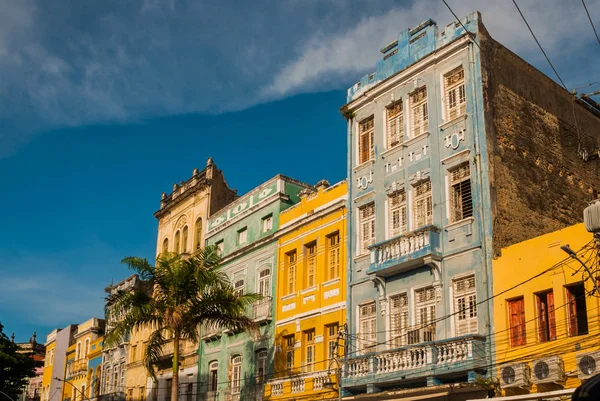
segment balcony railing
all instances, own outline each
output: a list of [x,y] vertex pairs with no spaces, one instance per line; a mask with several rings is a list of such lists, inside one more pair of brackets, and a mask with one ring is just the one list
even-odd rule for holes
[[257,322],[266,321],[270,321],[272,318],[272,297],[265,297],[251,305],[250,312],[250,316],[253,320]]
[[323,371],[309,372],[300,374],[285,378],[276,379],[269,381],[271,392],[271,396],[280,396],[284,395],[284,388],[286,393],[295,394],[301,393],[306,391],[310,391],[312,383],[312,391],[320,391],[326,388],[323,385],[333,379],[335,375],[328,371],[322,370]]
[[357,379],[363,377],[381,375],[396,372],[404,372],[403,377],[409,376],[411,372],[420,377],[430,375],[429,369],[433,369],[447,364],[451,370],[453,364],[457,364],[457,369],[465,369],[460,366],[460,362],[472,362],[476,365],[480,363],[485,363],[483,358],[484,352],[485,336],[471,335],[464,337],[434,342],[412,345],[396,349],[349,359],[344,362],[343,371],[345,380]]
[[408,233],[373,245],[369,247],[371,254],[371,263],[368,269],[367,273],[376,273],[384,275],[390,275],[416,267],[420,264],[425,256],[435,255],[439,255],[440,251],[440,229],[435,226],[429,225]]
[[68,363],[67,368],[67,372],[66,376],[71,377],[82,374],[86,374],[87,373],[88,361],[87,359],[80,359],[70,362],[72,363]]

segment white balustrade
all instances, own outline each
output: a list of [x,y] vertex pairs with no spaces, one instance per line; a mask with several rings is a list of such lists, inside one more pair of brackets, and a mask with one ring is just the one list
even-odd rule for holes
[[301,378],[295,378],[291,380],[291,392],[294,393],[299,393],[304,392],[305,385],[305,381],[303,377]]
[[447,343],[438,345],[437,348],[438,353],[437,360],[438,365],[442,364],[459,362],[469,360],[472,355],[472,340],[467,340]]
[[284,382],[276,382],[271,384],[271,392],[272,396],[279,396],[283,395]]
[[346,377],[358,377],[367,375],[369,372],[369,364],[370,358],[368,357],[361,358],[351,359],[346,362]]
[[376,247],[374,250],[377,253],[376,258],[376,263],[379,264],[405,256],[409,255],[430,245],[430,237],[432,230],[425,230],[423,231],[413,232],[391,240],[384,243]]
[[259,321],[271,319],[272,304],[271,297],[265,297],[265,298],[255,302],[251,307],[251,318],[257,321]]
[[323,375],[321,376],[317,376],[313,378],[313,390],[320,390],[324,388],[324,383],[328,382],[329,381],[329,377],[327,375]]
[[375,369],[375,373],[387,373],[421,368],[427,365],[431,360],[431,346],[426,346],[422,347],[417,347],[381,353],[374,357],[376,361]]

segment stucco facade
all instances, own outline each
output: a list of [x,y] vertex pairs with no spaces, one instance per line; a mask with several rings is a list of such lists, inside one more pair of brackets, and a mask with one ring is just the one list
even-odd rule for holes
[[213,327],[203,327],[201,333],[203,340],[200,345],[199,375],[200,397],[204,400],[239,400],[262,399],[264,383],[273,371],[273,312],[277,261],[277,241],[281,212],[299,201],[299,193],[310,186],[283,176],[277,176],[257,187],[213,215],[208,222],[207,245],[218,245],[223,257],[222,270],[227,273],[236,291],[260,293],[264,298],[250,307],[248,313],[260,326],[258,337],[253,339],[246,333],[223,332]]
[[494,303],[495,325],[496,329],[494,337],[498,381],[505,396],[524,394],[544,393],[573,390],[584,380],[600,372],[600,347],[597,340],[600,331],[599,298],[592,295],[594,284],[580,264],[569,257],[560,247],[567,245],[579,254],[580,258],[593,266],[587,258],[594,256],[586,246],[592,238],[581,223],[573,226],[522,242],[502,249],[502,256],[493,262],[494,294],[501,294]]
[[64,388],[69,385],[64,385],[67,357],[67,350],[72,344],[77,329],[77,325],[70,325],[62,329],[56,329],[48,334],[45,343],[46,349],[46,353],[42,383],[42,401],[61,401]]
[[340,331],[344,329],[346,310],[346,219],[347,185],[344,181],[331,186],[325,181],[321,181],[311,190],[303,191],[300,202],[280,214],[275,309],[274,365],[272,375],[265,389],[265,398],[270,400],[305,399],[327,399],[337,397],[337,390],[325,386],[326,382],[337,384],[337,373],[343,353],[343,342]]

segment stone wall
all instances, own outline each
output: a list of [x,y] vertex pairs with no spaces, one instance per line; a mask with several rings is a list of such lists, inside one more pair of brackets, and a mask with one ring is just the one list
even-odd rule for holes
[[572,95],[546,76],[491,38],[480,24],[480,36],[483,55],[481,60],[486,134],[493,214],[493,238],[494,254],[499,255],[502,248],[582,221],[582,214],[589,201],[597,197],[600,186],[600,159],[584,162],[577,151],[581,149],[598,149],[600,142],[600,118],[586,108]]

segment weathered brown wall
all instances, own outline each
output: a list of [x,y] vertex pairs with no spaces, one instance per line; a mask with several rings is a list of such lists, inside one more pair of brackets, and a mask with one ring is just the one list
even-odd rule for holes
[[224,175],[221,170],[217,169],[215,165],[213,165],[211,184],[211,194],[210,201],[209,216],[213,215],[216,212],[225,207],[236,199],[238,198],[236,190],[230,189],[225,180]]
[[[487,139],[494,224],[493,233],[494,253],[499,254],[501,248],[582,221],[582,213],[589,200],[594,199],[600,186],[600,160],[585,162],[578,155],[578,144],[590,150],[597,149],[600,143],[600,119],[575,101],[573,96],[550,79],[488,36],[483,34],[480,41],[485,55],[482,59],[483,68],[485,124]],[[577,140],[580,132],[581,141]],[[573,115],[574,106],[576,121]]]

